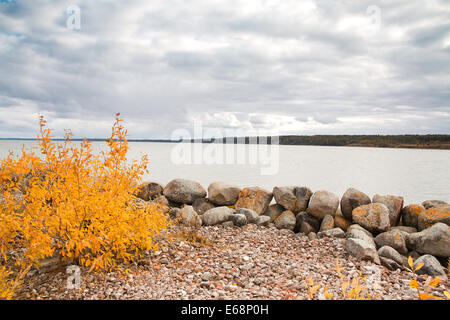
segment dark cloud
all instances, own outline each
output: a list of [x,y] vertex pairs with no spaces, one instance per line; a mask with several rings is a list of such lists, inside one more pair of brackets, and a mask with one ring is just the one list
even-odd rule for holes
[[[0,133],[4,137],[34,137],[37,127],[38,114],[45,114],[59,136],[70,126],[77,136],[102,137],[108,135],[114,114],[120,111],[127,121],[130,134],[135,138],[168,138],[175,129],[184,128],[192,131],[194,121],[202,121],[205,127],[221,129],[238,128],[249,131],[263,129],[289,134],[328,134],[450,133],[450,42],[449,21],[450,7],[447,1],[377,1],[375,8],[372,1],[296,1],[292,0],[230,1],[131,1],[120,0],[109,2],[80,1],[81,30],[69,30],[66,26],[66,8],[75,3],[71,1],[19,1],[0,4]],[[379,12],[379,22],[373,12]]]

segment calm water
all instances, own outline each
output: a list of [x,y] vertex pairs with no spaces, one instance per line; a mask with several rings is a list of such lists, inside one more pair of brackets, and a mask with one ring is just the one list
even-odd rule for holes
[[[261,175],[261,165],[255,164],[214,164],[177,164],[172,161],[171,153],[177,144],[164,143],[130,142],[129,158],[138,159],[142,153],[148,154],[150,161],[150,175],[144,178],[164,184],[175,178],[185,178],[200,182],[206,189],[211,182],[222,181],[234,183],[240,186],[260,186],[271,190],[274,186],[291,185],[307,186],[313,190],[324,189],[335,193],[340,197],[348,187],[354,187],[366,193],[371,197],[375,194],[403,195],[406,204],[419,202],[430,199],[437,199],[450,202],[450,151],[446,150],[392,149],[349,147],[289,146],[279,146],[279,169],[276,175]],[[37,144],[32,141],[0,141],[0,158],[6,157],[9,150],[19,152],[23,143],[29,149]],[[105,147],[105,142],[94,142],[93,146],[98,150]],[[248,151],[249,146],[240,146]]]

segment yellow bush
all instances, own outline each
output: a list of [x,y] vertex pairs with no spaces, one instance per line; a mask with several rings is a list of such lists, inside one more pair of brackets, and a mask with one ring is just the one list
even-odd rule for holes
[[16,262],[23,270],[31,265],[38,265],[38,260],[58,254],[66,261],[74,262],[94,270],[111,268],[122,262],[129,262],[136,258],[142,250],[156,249],[153,237],[171,224],[169,219],[158,205],[139,205],[134,197],[143,174],[148,172],[148,160],[146,155],[139,160],[127,161],[126,155],[128,150],[127,131],[121,124],[121,120],[117,113],[111,136],[107,141],[108,150],[93,154],[91,143],[85,139],[80,145],[74,145],[70,140],[72,133],[67,129],[64,143],[57,144],[51,140],[51,130],[46,128],[46,121],[40,116],[40,132],[38,139],[41,156],[23,149],[21,155],[16,157],[12,154],[0,162],[0,182],[2,187],[0,201],[0,253],[5,263],[9,249],[13,248],[24,248],[24,255]]

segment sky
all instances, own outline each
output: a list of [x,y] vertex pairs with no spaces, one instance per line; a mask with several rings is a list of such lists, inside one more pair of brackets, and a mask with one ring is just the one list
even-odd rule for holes
[[131,139],[171,138],[178,129],[194,132],[195,126],[215,130],[217,134],[229,132],[309,135],[316,134],[450,134],[450,0],[349,1],[345,0],[207,0],[114,0],[80,1],[0,0],[0,137],[32,138],[37,135],[39,114],[45,116],[56,137],[62,137],[65,128],[70,128],[76,137],[102,138],[109,136],[115,113],[120,112]]

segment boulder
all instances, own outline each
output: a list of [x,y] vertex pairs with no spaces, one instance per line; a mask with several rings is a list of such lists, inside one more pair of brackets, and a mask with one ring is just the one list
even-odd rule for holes
[[210,209],[214,208],[215,207],[208,199],[204,198],[198,198],[197,200],[196,198],[192,204],[192,206],[197,213],[197,214],[201,215],[203,214]]
[[248,222],[246,216],[242,214],[235,214],[231,215],[231,221],[233,221],[234,225],[240,227],[246,225]]
[[307,210],[306,209],[307,213],[321,220],[328,214],[329,215],[334,216],[339,206],[339,198],[334,194],[330,192],[323,190],[317,191],[311,196]]
[[292,211],[288,210],[285,210],[281,215],[276,218],[274,222],[275,226],[279,229],[283,229],[294,230],[296,223],[296,217]]
[[357,224],[352,224],[348,229],[347,231],[350,231],[355,229],[359,230],[363,232],[367,235],[372,239],[373,239],[373,237],[372,233],[365,229],[361,226]]
[[153,200],[163,194],[163,188],[159,183],[153,182],[143,182],[139,187],[136,196],[141,199],[145,201],[148,201]]
[[273,222],[275,218],[279,216],[283,211],[285,211],[284,207],[278,204],[273,204],[268,207],[268,209],[262,214],[268,216],[271,218],[271,222]]
[[349,254],[355,257],[360,260],[367,260],[372,261],[375,263],[380,264],[380,260],[377,252],[373,245],[363,240],[354,238],[349,238],[346,242],[346,249]]
[[425,229],[431,226],[436,223],[441,222],[439,223],[444,223],[450,226],[450,204],[441,204],[423,211],[419,213],[418,220],[418,228],[420,231]]
[[381,265],[392,271],[399,269],[402,269],[401,265],[400,265],[395,261],[391,259],[385,257],[379,256]]
[[341,215],[337,214],[336,215],[334,218],[334,223],[335,227],[338,227],[345,231],[347,231],[347,229],[351,226],[352,222]]
[[352,220],[367,230],[373,233],[378,233],[386,231],[390,228],[390,216],[389,209],[384,204],[378,203],[371,203],[373,204],[364,205],[354,209],[352,213]]
[[203,222],[203,225],[210,226],[223,223],[223,222],[230,221],[231,217],[234,213],[234,210],[225,206],[220,206],[222,207],[217,207],[210,209],[200,216]]
[[362,205],[366,205],[371,203],[370,199],[367,195],[362,192],[358,190],[353,188],[349,188],[343,195],[340,202],[341,210],[343,216],[347,219],[352,219],[352,210]]
[[255,222],[257,226],[263,226],[268,227],[271,220],[272,219],[268,216],[264,215],[261,215],[257,217],[256,222]]
[[413,267],[416,268],[419,264],[423,263],[423,266],[418,270],[415,272],[419,275],[423,274],[428,275],[435,277],[438,276],[442,279],[443,279],[447,280],[447,276],[445,271],[444,269],[437,259],[433,256],[429,254],[427,254],[420,257],[414,262]]
[[342,229],[338,228],[331,228],[333,229],[328,229],[324,231],[317,233],[318,238],[322,238],[326,237],[333,238],[345,238],[345,233]]
[[396,226],[394,227],[393,227],[389,230],[397,230],[401,231],[405,233],[414,233],[418,231],[417,229],[413,227],[403,226]]
[[256,223],[258,217],[259,217],[257,213],[252,210],[244,208],[241,208],[235,212],[238,214],[243,214],[246,218],[249,224],[250,223]]
[[422,205],[425,209],[429,209],[438,205],[444,204],[448,204],[444,201],[440,200],[427,200],[423,202],[422,201]]
[[165,196],[161,195],[155,198],[150,202],[153,204],[158,205],[162,207],[169,206],[169,202],[167,198]]
[[396,226],[398,223],[400,219],[404,201],[403,197],[398,196],[386,195],[375,195],[372,200],[372,203],[380,203],[386,205],[386,206],[389,210],[389,214],[390,226]]
[[406,235],[406,244],[408,248],[417,252],[421,254],[429,254],[445,258],[450,257],[450,227],[443,223],[437,223],[428,228],[419,232]]
[[178,203],[188,204],[192,204],[195,199],[202,198],[206,198],[206,190],[197,182],[189,180],[183,179],[174,179],[167,184],[163,191],[164,195],[171,201]]
[[396,262],[399,266],[404,267],[408,266],[408,260],[405,256],[401,255],[398,251],[393,248],[389,246],[383,246],[378,250],[378,254],[380,258],[383,257],[390,259]]
[[227,206],[235,204],[242,189],[236,185],[224,182],[214,182],[209,185],[208,190],[208,197],[211,202],[217,205],[222,206]]
[[179,211],[179,215],[180,221],[182,224],[193,227],[200,227],[202,224],[202,220],[195,211],[192,206],[185,206]]
[[312,192],[309,188],[305,187],[291,186],[285,186],[281,187],[273,187],[273,194],[275,201],[286,209],[296,213],[303,211],[305,211],[308,205]]
[[[299,232],[303,233],[307,235],[311,232],[315,233],[319,231],[320,225],[320,221],[316,218],[308,214],[308,213],[304,211],[297,214],[296,219],[296,226],[295,224],[294,232]],[[303,226],[303,231],[302,228],[302,224]]]
[[412,227],[417,229],[418,227],[418,218],[420,213],[425,210],[425,207],[419,204],[411,204],[409,205],[404,207],[401,214],[402,216],[402,222],[404,226]]
[[319,231],[324,231],[329,230],[334,228],[334,220],[333,216],[329,215],[326,215],[323,219],[321,223]]
[[245,208],[250,209],[254,211],[259,215],[263,214],[269,206],[273,196],[272,193],[264,189],[257,187],[249,187],[241,190],[237,201],[235,204],[235,209],[237,210],[241,208]]
[[405,238],[403,234],[404,233],[399,230],[397,230],[393,229],[379,234],[376,236],[374,240],[377,245],[378,248],[385,246],[388,246],[393,248],[399,252],[401,254],[405,255],[409,252],[408,251],[406,244]]
[[371,244],[375,249],[376,247],[376,245],[372,236],[370,233],[367,233],[362,230],[355,228],[350,228],[352,229],[348,229],[345,235],[346,238],[348,239],[352,238],[355,239],[359,239]]

